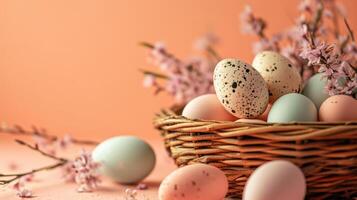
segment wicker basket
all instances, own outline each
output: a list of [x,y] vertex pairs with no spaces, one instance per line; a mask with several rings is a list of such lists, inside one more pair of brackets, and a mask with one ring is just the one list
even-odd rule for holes
[[197,163],[205,163],[216,166],[225,172],[229,181],[229,197],[241,198],[246,180],[256,167],[268,161],[282,159],[291,161],[301,168],[305,175],[308,187],[307,192],[307,199],[351,199],[357,196],[357,122],[329,123],[320,122],[308,123],[271,124],[267,123],[250,123],[192,120],[176,114],[172,111],[166,110],[156,115],[154,122],[155,127],[162,133],[167,150],[178,166],[182,166]]

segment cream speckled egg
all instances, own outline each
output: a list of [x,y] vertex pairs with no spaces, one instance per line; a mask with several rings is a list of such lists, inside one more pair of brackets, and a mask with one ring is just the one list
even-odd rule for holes
[[233,115],[239,118],[253,118],[257,117],[264,112],[267,106],[269,97],[267,85],[261,75],[252,67],[248,64],[238,59],[222,59],[216,66],[214,73],[214,86],[217,96],[224,107]]
[[267,83],[269,91],[269,102],[273,102],[281,96],[290,93],[299,93],[301,89],[302,85],[302,80],[300,75],[291,62],[287,58],[283,56],[278,53],[271,51],[264,51],[257,54],[254,59],[252,65],[261,75]]

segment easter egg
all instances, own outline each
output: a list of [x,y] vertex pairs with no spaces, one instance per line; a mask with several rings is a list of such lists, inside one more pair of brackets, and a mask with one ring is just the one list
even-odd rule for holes
[[237,119],[227,111],[225,109],[219,101],[216,95],[214,94],[205,94],[207,95],[202,95],[191,100],[184,108],[182,114],[184,116],[191,119],[211,120],[224,121],[233,121]]
[[100,171],[102,174],[107,176],[117,182],[124,184],[129,184],[136,183],[142,180],[147,176],[148,176],[153,169],[155,165],[155,154],[153,150],[150,145],[141,139],[137,137],[133,136],[116,136],[108,139],[102,142],[93,150],[92,154],[93,160],[101,164]]
[[256,123],[260,124],[263,123],[267,123],[265,121],[258,119],[240,119],[236,120],[236,122],[249,123]]
[[225,197],[228,190],[228,181],[223,171],[213,166],[204,164],[194,164],[182,167],[174,171],[165,178],[162,182],[159,188],[159,200],[221,200]]
[[271,161],[264,164],[257,168],[250,176],[245,186],[243,194],[243,200],[304,200],[305,195],[306,191],[306,183],[304,175],[302,171],[296,166],[292,163],[287,161],[281,160],[277,160],[275,161]]
[[351,97],[352,96],[342,95],[336,95],[328,98],[322,103],[320,108],[319,111],[319,120],[322,121],[328,122],[347,121],[357,121],[357,100]]
[[291,93],[285,95],[281,97],[276,101],[274,103],[271,108],[270,113],[269,111],[267,122],[282,123],[286,123],[296,121],[296,122],[309,121],[317,121],[318,114],[314,103],[308,98],[301,94],[295,93]]
[[222,59],[216,66],[214,72],[214,87],[219,100],[226,110],[238,118],[255,118],[264,112],[268,103],[268,91],[267,86],[264,80],[257,71],[248,64],[238,59]]
[[299,93],[301,89],[302,80],[300,75],[291,62],[287,58],[276,52],[270,51],[264,51],[257,54],[254,59],[252,65],[260,74],[264,79],[268,86],[269,92],[269,102],[273,102],[280,97],[286,94],[291,93]]
[[317,73],[319,74],[316,74],[309,79],[303,89],[302,94],[304,95],[313,101],[317,109],[319,109],[321,104],[329,97],[328,93],[325,90],[325,89],[327,82],[326,78],[324,78],[322,73]]
[[267,108],[265,108],[267,109],[263,112],[264,113],[257,117],[259,118],[256,118],[264,121],[267,121],[268,115],[270,111],[272,104],[268,104]]

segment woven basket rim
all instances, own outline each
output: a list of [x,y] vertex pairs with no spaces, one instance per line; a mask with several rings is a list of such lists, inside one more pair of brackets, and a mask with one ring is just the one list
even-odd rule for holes
[[265,121],[259,122],[244,122],[230,121],[210,120],[194,119],[188,118],[184,116],[176,114],[175,112],[170,109],[161,109],[159,113],[157,113],[154,119],[156,120],[159,119],[165,120],[166,119],[183,119],[191,121],[200,122],[224,123],[231,124],[231,123],[244,124],[254,124],[265,125],[278,126],[299,125],[331,125],[329,126],[338,125],[356,125],[357,127],[357,120],[355,121],[339,121],[333,122],[313,121],[304,121],[306,122],[300,121],[295,121],[284,123],[277,123],[263,122]]

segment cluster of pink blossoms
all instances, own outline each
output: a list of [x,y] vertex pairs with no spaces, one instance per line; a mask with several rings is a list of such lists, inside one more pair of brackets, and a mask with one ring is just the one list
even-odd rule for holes
[[[213,83],[213,72],[217,59],[213,57],[200,57],[198,56],[183,60],[178,59],[168,52],[165,46],[161,43],[155,43],[152,48],[149,55],[149,62],[159,68],[163,75],[159,75],[152,73],[146,73],[144,80],[144,87],[156,87],[156,93],[163,91],[165,91],[174,97],[176,104],[184,104],[193,98],[201,95],[214,92]],[[200,50],[212,51],[212,45],[218,40],[212,35],[206,35],[206,37],[200,39],[196,42],[195,47]],[[164,79],[165,83],[159,82],[159,78]]]
[[80,155],[73,160],[72,165],[74,169],[74,178],[75,182],[79,185],[78,192],[90,192],[94,190],[98,187],[98,183],[100,183],[100,180],[97,172],[100,165],[99,163],[93,161],[91,154],[91,153],[82,150]]

